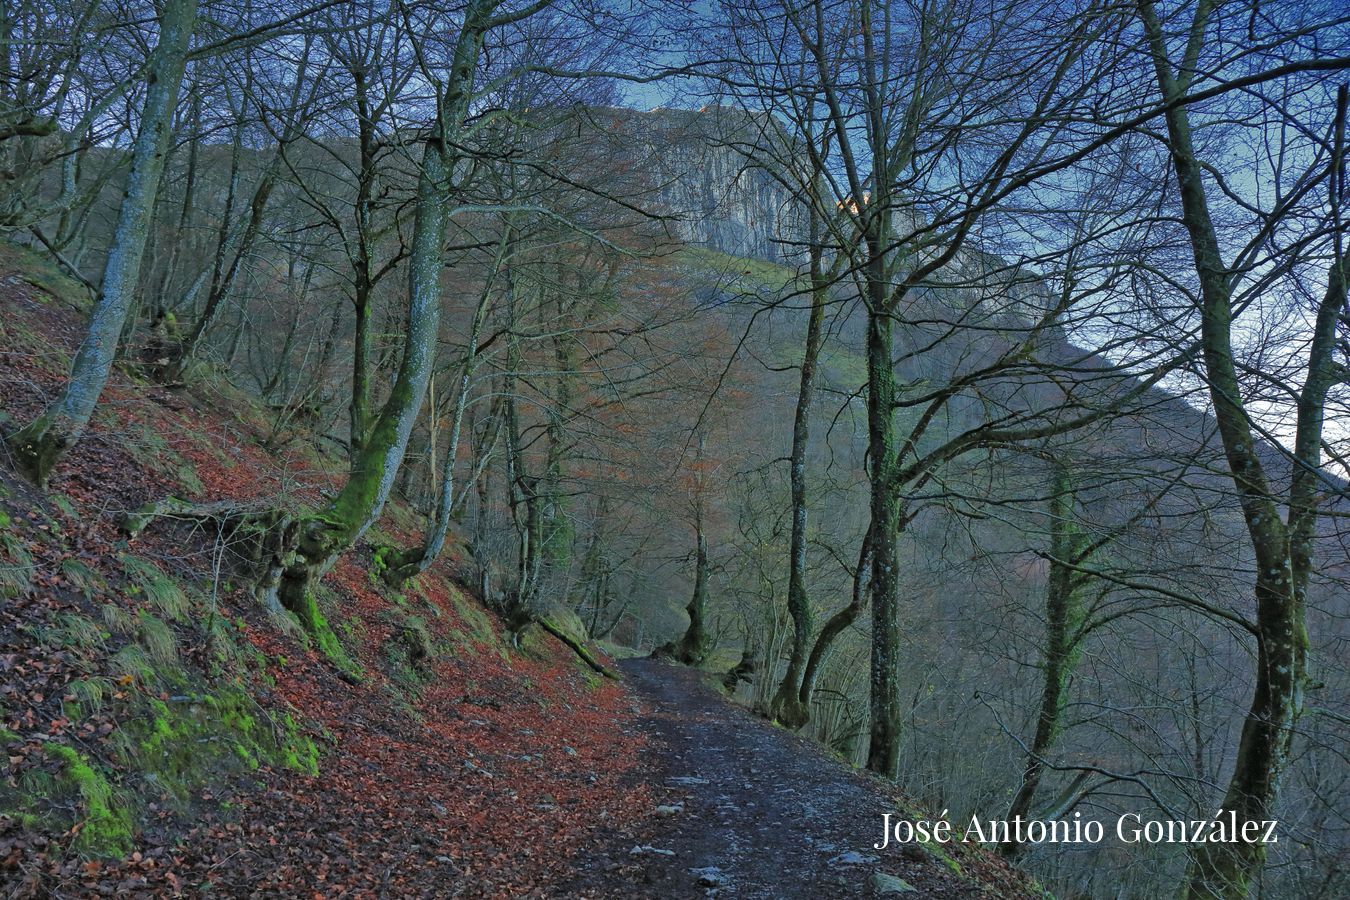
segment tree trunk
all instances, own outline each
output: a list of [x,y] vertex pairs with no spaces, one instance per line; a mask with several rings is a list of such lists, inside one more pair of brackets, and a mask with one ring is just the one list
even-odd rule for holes
[[710,636],[707,630],[707,620],[709,562],[708,547],[701,509],[699,502],[695,517],[696,542],[695,563],[695,582],[691,599],[686,608],[690,622],[682,638],[673,651],[675,658],[686,665],[697,666],[704,662],[710,649]]
[[858,566],[854,574],[851,602],[828,619],[816,639],[804,669],[799,697],[802,705],[809,709],[822,667],[834,640],[855,622],[864,605],[864,600],[870,587],[872,559],[870,534],[864,536],[860,550]]
[[[1067,563],[1077,563],[1080,540],[1072,519],[1074,512],[1073,495],[1067,468],[1059,459],[1054,459],[1049,515],[1051,520],[1050,568],[1047,583],[1045,641],[1043,649],[1042,688],[1035,733],[1028,752],[1021,782],[1005,819],[1028,818],[1044,771],[1043,761],[1059,734],[1067,683],[1074,669],[1073,659],[1078,641],[1077,627],[1081,618],[1077,595],[1083,581]],[[999,852],[1007,858],[1015,858],[1025,849],[1024,843],[1011,840],[1000,845]]]
[[167,0],[160,23],[159,40],[150,57],[147,74],[147,90],[126,189],[87,336],[77,352],[65,390],[38,419],[8,438],[20,468],[36,483],[44,485],[56,461],[81,437],[106,383],[115,356],[117,343],[137,286],[153,212],[165,164],[178,92],[184,74],[186,53],[195,24],[198,0]]
[[[290,116],[268,165],[261,176],[250,201],[247,219],[228,268],[222,266],[225,245],[228,241],[226,224],[222,223],[222,240],[205,306],[172,362],[164,371],[165,380],[177,380],[195,356],[218,314],[221,304],[230,291],[238,275],[241,265],[247,261],[262,227],[266,210],[282,168],[287,146],[299,136],[305,115],[301,97],[306,85],[306,58],[303,54],[295,75],[295,82],[290,99]],[[242,114],[236,136],[235,154],[239,152],[239,135],[243,126]],[[232,203],[225,214],[227,221],[232,211]],[[248,100],[245,96],[241,101],[241,111]]]
[[869,311],[867,343],[869,453],[871,492],[871,521],[869,529],[873,557],[870,590],[873,623],[870,681],[870,740],[866,767],[889,778],[898,775],[901,723],[898,671],[899,652],[897,535],[901,519],[901,501],[893,475],[896,465],[893,403],[895,387],[892,359],[892,320],[875,306]]
[[311,588],[342,552],[349,550],[378,518],[393,487],[435,363],[441,308],[441,281],[450,196],[459,159],[456,138],[466,119],[486,25],[481,4],[473,4],[457,40],[448,83],[430,135],[424,141],[418,184],[408,274],[409,309],[402,357],[391,392],[352,466],[344,488],[322,512],[304,519],[276,577],[263,585],[264,596],[278,598],[323,645],[337,643],[315,604]]
[[336,647],[336,641],[318,609],[311,592],[312,583],[325,573],[337,556],[349,549],[378,517],[388,497],[405,452],[409,435],[420,410],[434,361],[441,306],[440,290],[444,236],[446,231],[450,173],[445,145],[440,130],[425,143],[422,161],[409,272],[410,303],[405,348],[393,388],[343,488],[325,510],[301,523],[294,549],[271,584],[264,584],[264,591],[275,596],[328,651]]
[[814,615],[806,583],[807,533],[808,523],[806,461],[810,432],[810,419],[817,362],[822,342],[825,304],[827,288],[821,269],[822,256],[818,240],[812,240],[809,274],[812,282],[812,303],[800,376],[799,390],[795,412],[790,460],[791,526],[787,607],[793,622],[793,635],[787,671],[771,703],[771,715],[787,727],[800,728],[809,721],[810,709],[802,700],[802,680],[814,627]]
[[[1256,557],[1257,657],[1252,701],[1243,724],[1233,772],[1218,815],[1226,819],[1230,813],[1240,822],[1273,820],[1281,777],[1289,762],[1295,726],[1302,711],[1307,672],[1308,643],[1303,603],[1311,555],[1311,523],[1299,538],[1300,548],[1295,551],[1256,449],[1252,426],[1244,405],[1232,345],[1232,284],[1210,213],[1201,164],[1195,152],[1187,108],[1178,104],[1165,113],[1168,142],[1199,282],[1202,353],[1218,431]],[[1186,891],[1189,898],[1245,898],[1265,861],[1265,843],[1239,841],[1201,844],[1192,861]],[[1320,460],[1322,417],[1320,412],[1327,385],[1318,383],[1321,373],[1317,360],[1325,359],[1335,341],[1319,328],[1310,347],[1309,384],[1301,397],[1295,444],[1306,452],[1296,463],[1315,471]],[[1164,100],[1173,101],[1189,88],[1189,65],[1174,75],[1162,31],[1151,2],[1140,0],[1139,9],[1154,58],[1155,71]],[[1344,303],[1343,260],[1337,255],[1321,311]],[[1192,35],[1204,34],[1206,6],[1202,5],[1192,26]],[[1315,509],[1298,511],[1291,502],[1291,523],[1303,516],[1315,519]]]

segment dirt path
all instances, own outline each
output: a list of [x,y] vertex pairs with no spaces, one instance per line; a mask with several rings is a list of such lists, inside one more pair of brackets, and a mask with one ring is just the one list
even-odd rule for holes
[[880,838],[882,813],[896,809],[882,782],[854,771],[809,742],[727,702],[689,669],[644,659],[621,663],[629,684],[645,701],[643,727],[652,738],[648,762],[665,793],[656,823],[635,842],[630,835],[589,858],[568,890],[587,897],[663,897],[812,898],[877,896],[873,873],[896,876],[915,889],[895,896],[952,898],[992,895],[953,874],[942,861],[919,854],[907,859],[892,847],[878,853],[872,846]]

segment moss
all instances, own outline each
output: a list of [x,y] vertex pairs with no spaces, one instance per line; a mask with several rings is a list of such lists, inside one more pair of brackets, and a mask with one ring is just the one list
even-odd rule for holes
[[378,582],[389,568],[391,559],[399,553],[395,547],[384,544],[380,544],[373,550],[369,572],[370,577],[373,582]]
[[396,607],[383,612],[382,617],[391,622],[393,629],[382,650],[385,668],[396,683],[409,690],[416,692],[427,682],[431,674],[426,662],[439,652],[424,619]]
[[[452,584],[445,584],[455,617],[465,627],[450,629],[448,636],[457,651],[472,654],[483,648],[495,648],[506,658],[506,649],[499,638],[490,616],[482,606]],[[414,587],[429,607],[436,608],[427,596]]]
[[174,475],[179,484],[189,492],[195,495],[200,495],[205,491],[205,487],[197,475],[194,467],[190,464],[185,463],[177,468]]
[[[341,671],[350,677],[360,678],[362,674],[359,664],[349,655],[316,602],[311,596],[307,605],[309,613],[297,617],[322,654]],[[342,626],[350,638],[355,636],[354,626],[350,623],[345,621]]]
[[107,778],[76,750],[66,745],[47,743],[44,752],[63,763],[63,772],[54,785],[56,793],[60,793],[63,786],[68,785],[77,793],[83,804],[83,817],[75,823],[77,831],[73,846],[80,854],[97,857],[120,856],[130,851],[133,836],[131,811],[119,802]]
[[942,862],[953,874],[960,876],[962,873],[962,868],[959,862],[949,854],[945,850],[939,843],[926,842],[921,842],[923,847],[928,850],[931,854]]
[[253,771],[264,765],[283,767],[317,776],[319,751],[313,740],[304,734],[291,714],[269,717],[237,682],[211,693],[180,695],[170,702],[155,698],[144,699],[140,714],[122,727],[127,737],[119,746],[120,762],[140,773],[148,785],[173,802],[184,803],[198,787],[219,780],[221,774]]

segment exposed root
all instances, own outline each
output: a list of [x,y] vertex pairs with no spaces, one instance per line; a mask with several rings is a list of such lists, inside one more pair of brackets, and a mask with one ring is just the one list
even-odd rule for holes
[[534,620],[537,625],[570,648],[589,667],[603,676],[615,680],[620,680],[620,676],[599,662],[584,644],[574,639],[543,616]]

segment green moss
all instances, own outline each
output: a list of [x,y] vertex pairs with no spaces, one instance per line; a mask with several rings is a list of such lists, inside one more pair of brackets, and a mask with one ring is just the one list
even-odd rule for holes
[[[386,544],[380,544],[373,550],[369,572],[370,577],[373,582],[378,582],[389,568],[390,559],[398,553],[397,549]],[[371,536],[372,541],[375,536]]]
[[944,864],[950,871],[959,876],[962,874],[962,868],[959,862],[949,854],[945,850],[940,844],[932,842],[921,842],[923,846]]
[[[360,665],[349,655],[329,624],[327,618],[320,605],[319,596],[323,597],[329,605],[333,604],[331,593],[321,585],[309,590],[303,591],[285,602],[285,606],[304,632],[299,637],[314,644],[324,656],[350,679],[360,679],[363,675]],[[339,625],[351,639],[355,637],[354,626],[349,622],[343,622]]]
[[128,738],[119,745],[120,761],[143,777],[147,783],[172,802],[184,803],[198,787],[217,781],[223,773],[253,771],[264,765],[284,767],[317,776],[319,752],[313,740],[303,734],[291,714],[270,717],[252,701],[244,688],[236,682],[213,693],[180,695],[171,702],[149,697],[143,703],[140,714],[122,727]]
[[191,464],[185,463],[177,468],[174,474],[179,484],[191,493],[198,495],[204,493],[205,487],[197,475],[195,469]]
[[[504,644],[500,641],[492,620],[485,609],[478,603],[452,584],[445,584],[455,617],[465,627],[450,629],[448,636],[456,651],[472,655],[482,648],[496,648],[504,658],[509,657]],[[414,586],[427,605],[432,608],[436,608],[427,596]]]
[[60,794],[64,783],[70,785],[78,795],[83,804],[83,817],[75,823],[78,830],[73,847],[84,855],[100,857],[125,855],[130,850],[133,836],[131,811],[123,804],[119,803],[107,778],[76,750],[66,745],[47,743],[44,752],[63,763],[63,772],[54,785],[54,793]]
[[381,616],[392,623],[393,629],[382,650],[385,669],[397,684],[415,693],[427,682],[431,674],[427,662],[440,652],[423,617],[408,613],[404,608],[389,608]]

